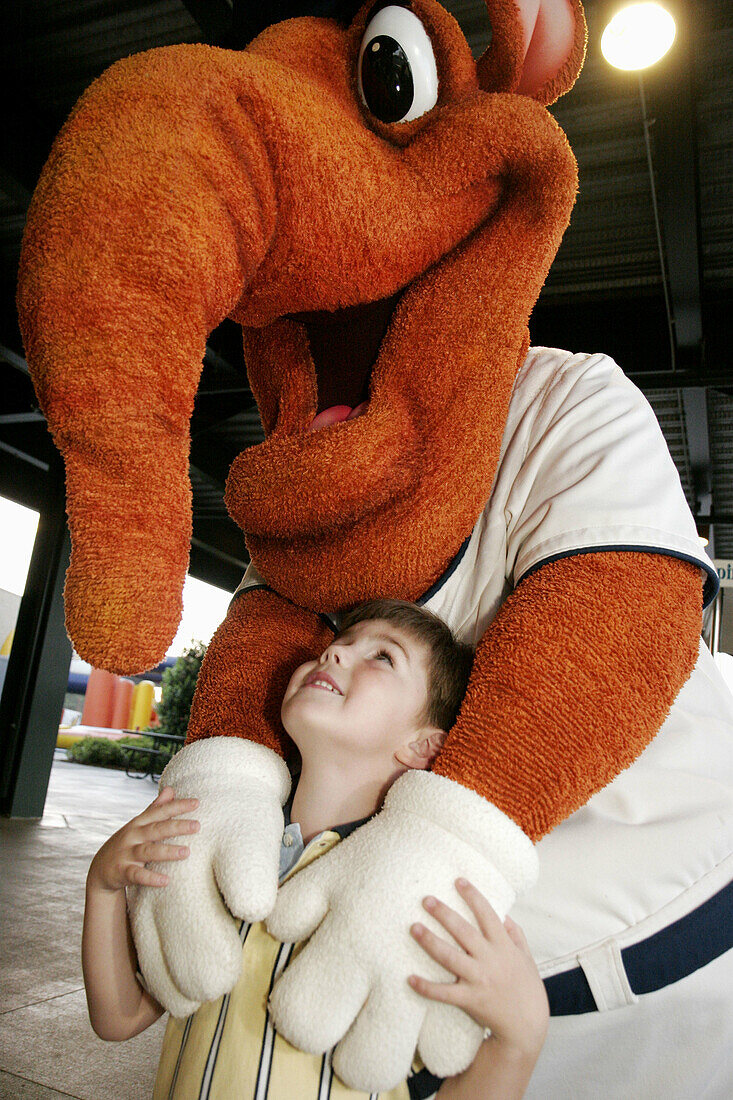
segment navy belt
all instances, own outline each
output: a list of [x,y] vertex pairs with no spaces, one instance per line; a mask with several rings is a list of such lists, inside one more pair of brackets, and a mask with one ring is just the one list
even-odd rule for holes
[[[649,993],[681,980],[707,964],[733,947],[733,883],[730,883],[699,907],[646,939],[621,950],[621,956],[629,984],[635,994]],[[597,1007],[584,971],[579,967],[544,979],[552,1016],[565,1016],[597,1011]]]

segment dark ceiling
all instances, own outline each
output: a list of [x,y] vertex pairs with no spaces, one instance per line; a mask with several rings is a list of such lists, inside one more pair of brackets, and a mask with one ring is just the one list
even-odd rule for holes
[[[588,0],[589,47],[586,66],[574,89],[551,109],[569,137],[580,166],[580,193],[571,224],[532,318],[533,342],[580,351],[610,353],[648,396],[663,430],[700,529],[714,523],[714,556],[733,557],[733,374],[728,361],[733,303],[733,5],[729,0],[668,2],[678,21],[678,37],[670,54],[642,78],[612,70],[600,56],[599,43],[609,4]],[[5,0],[1,17],[3,132],[0,149],[0,492],[38,507],[55,464],[54,452],[28,378],[14,310],[15,279],[26,209],[51,143],[79,95],[100,72],[121,57],[156,46],[195,41],[232,45],[288,13],[285,0],[268,4],[236,3],[232,38],[232,6],[224,0]],[[191,572],[225,586],[235,586],[247,559],[242,535],[225,514],[222,493],[228,466],[242,448],[263,439],[258,415],[247,385],[238,328],[226,321],[210,338],[192,424],[191,476],[194,493],[194,533]],[[483,0],[450,0],[445,5],[456,15],[476,54],[489,38]],[[332,0],[303,1],[300,11],[323,12]]]

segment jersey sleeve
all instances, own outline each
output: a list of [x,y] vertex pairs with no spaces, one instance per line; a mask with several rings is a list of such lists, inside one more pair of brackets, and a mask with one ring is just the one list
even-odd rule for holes
[[232,597],[232,602],[245,592],[257,589],[272,591],[271,587],[267,583],[251,561],[248,565],[243,578]]
[[716,595],[719,583],[716,569],[704,551],[675,466],[653,410],[639,390],[607,355],[571,356],[532,402],[523,426],[523,457],[506,502],[507,536],[507,571],[515,585],[548,562],[582,553],[631,550],[662,553],[697,564],[703,573],[705,607]]

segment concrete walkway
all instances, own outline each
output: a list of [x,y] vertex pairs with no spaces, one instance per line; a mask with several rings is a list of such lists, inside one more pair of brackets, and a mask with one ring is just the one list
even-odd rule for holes
[[84,1100],[150,1100],[166,1017],[142,1034],[124,1043],[105,1043],[97,1038],[88,1022],[80,961],[80,948],[85,880],[89,862],[105,839],[152,801],[158,791],[150,779],[130,779],[122,772],[69,763],[63,751],[57,749],[44,816],[40,821],[0,820],[0,967],[2,991],[0,1002],[0,1100],[42,1100],[68,1096]]

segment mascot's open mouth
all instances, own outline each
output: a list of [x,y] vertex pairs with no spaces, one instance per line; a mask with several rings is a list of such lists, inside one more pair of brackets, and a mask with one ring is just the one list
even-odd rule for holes
[[311,432],[342,421],[356,418],[367,411],[372,371],[402,291],[391,296],[369,303],[336,310],[292,314],[291,319],[304,326],[308,336],[311,354],[316,373],[318,392],[317,414],[307,429]]

